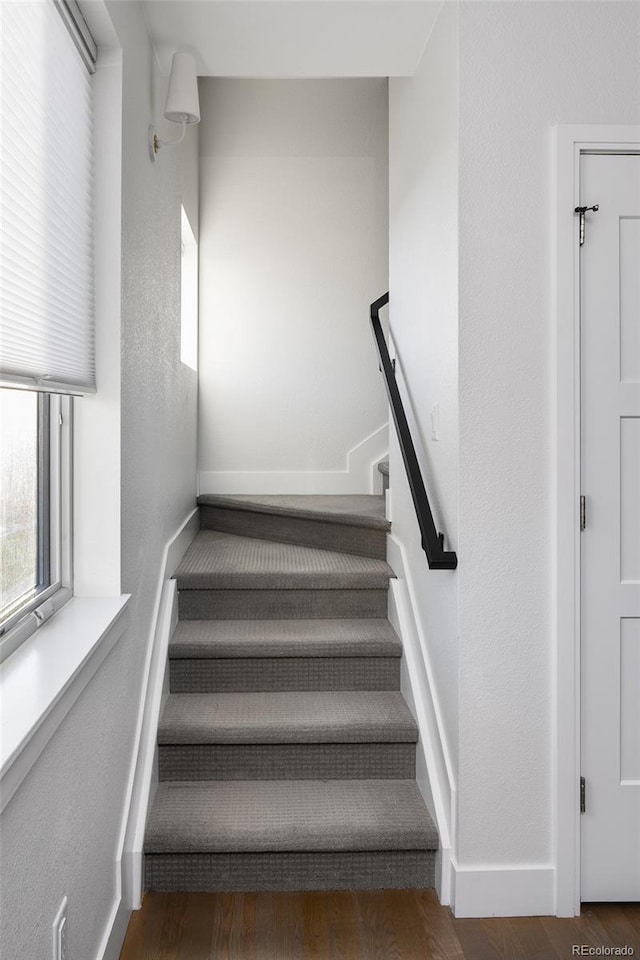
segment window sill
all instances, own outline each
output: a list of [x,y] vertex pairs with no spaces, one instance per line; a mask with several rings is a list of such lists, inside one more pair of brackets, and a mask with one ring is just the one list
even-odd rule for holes
[[124,596],[96,598],[73,598],[48,622],[44,624],[0,666],[0,695],[2,736],[0,740],[0,812],[6,806],[62,721],[125,630],[126,618],[123,614],[130,597]]

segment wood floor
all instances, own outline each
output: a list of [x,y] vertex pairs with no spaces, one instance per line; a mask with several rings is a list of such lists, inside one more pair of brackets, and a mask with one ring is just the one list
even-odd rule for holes
[[567,960],[574,956],[617,956],[611,950],[588,953],[589,947],[632,948],[619,956],[640,956],[640,904],[584,904],[582,915],[576,918],[455,919],[447,908],[440,907],[433,890],[417,891],[378,891],[330,893],[188,894],[147,893],[141,910],[133,914],[120,960]]

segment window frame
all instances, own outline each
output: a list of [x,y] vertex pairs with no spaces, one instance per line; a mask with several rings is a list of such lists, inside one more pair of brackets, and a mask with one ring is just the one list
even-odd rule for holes
[[12,653],[72,597],[72,481],[73,471],[72,448],[72,423],[73,409],[71,396],[38,393],[38,446],[39,466],[38,489],[38,560],[40,573],[48,566],[48,585],[29,592],[23,602],[0,625],[0,663]]

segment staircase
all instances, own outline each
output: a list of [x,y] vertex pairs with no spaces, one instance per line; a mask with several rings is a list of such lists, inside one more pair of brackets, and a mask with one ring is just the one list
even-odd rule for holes
[[414,781],[417,727],[399,691],[401,645],[386,617],[388,582],[393,573],[384,560],[387,529],[382,497],[322,496],[222,497],[200,496],[200,530],[178,569],[179,621],[170,644],[170,693],[158,728],[159,784],[148,822],[145,843],[145,888],[160,891],[242,891],[432,887],[437,834]]

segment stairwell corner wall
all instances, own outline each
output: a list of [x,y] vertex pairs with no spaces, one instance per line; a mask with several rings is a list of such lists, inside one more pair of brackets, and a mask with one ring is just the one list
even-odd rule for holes
[[371,489],[371,464],[386,454],[384,433],[388,415],[368,320],[369,303],[388,287],[387,79],[251,80],[207,77],[201,80],[202,131],[200,157],[200,307],[199,490],[203,493],[368,493]]

